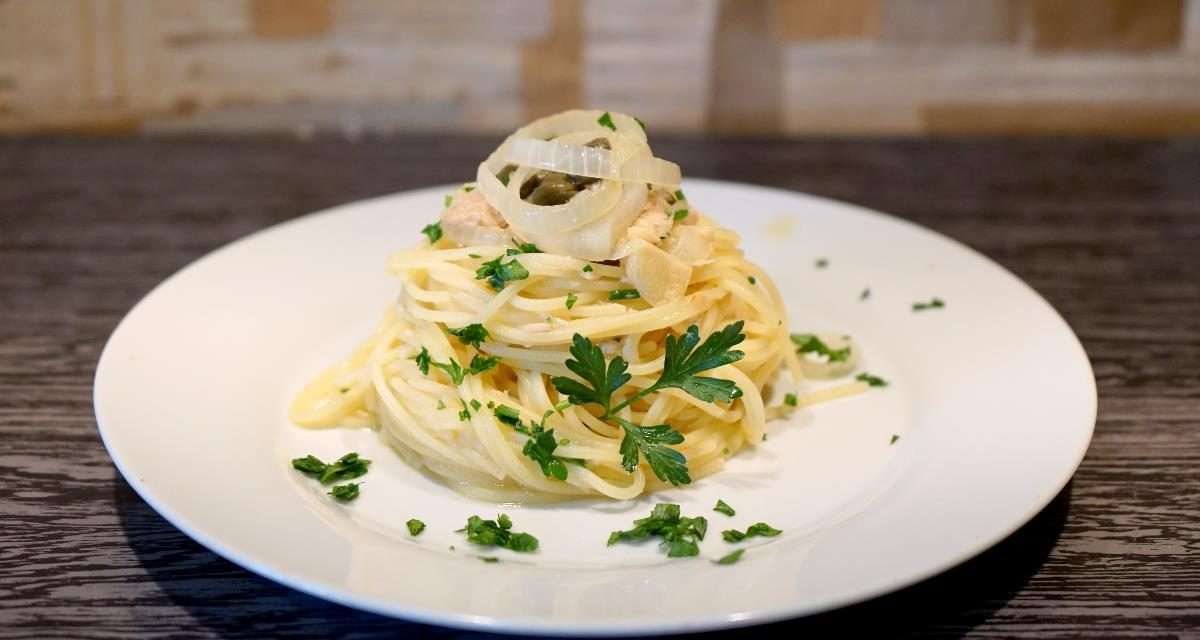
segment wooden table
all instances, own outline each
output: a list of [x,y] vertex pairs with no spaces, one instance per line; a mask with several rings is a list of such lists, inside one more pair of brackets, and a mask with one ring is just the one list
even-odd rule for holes
[[[1071,485],[1036,519],[1001,545],[941,577],[877,601],[780,627],[789,632],[841,632],[879,625],[894,635],[996,637],[1200,637],[1200,140],[1146,141],[1050,140],[988,141],[727,141],[669,140],[655,143],[660,154],[681,160],[686,173],[786,187],[851,201],[906,217],[971,245],[1009,268],[1049,299],[1079,334],[1094,365],[1100,392],[1099,421],[1090,451]],[[357,141],[262,139],[36,139],[0,141],[0,469],[5,479],[0,505],[0,638],[202,637],[459,635],[447,630],[411,625],[324,603],[250,574],[197,545],[155,514],[116,473],[97,436],[91,398],[93,370],[104,341],[125,312],[164,277],[218,246],[260,228],[330,205],[415,187],[468,179],[495,139],[402,138]]]

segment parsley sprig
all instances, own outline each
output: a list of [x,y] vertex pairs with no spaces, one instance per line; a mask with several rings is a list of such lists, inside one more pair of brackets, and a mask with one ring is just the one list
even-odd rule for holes
[[432,359],[426,347],[422,347],[418,355],[413,358],[422,374],[428,375],[431,367],[443,370],[456,386],[461,384],[467,375],[479,375],[497,366],[500,359],[494,356],[487,356],[476,354],[465,369],[454,357],[443,363]]
[[747,538],[759,536],[764,537],[772,537],[780,535],[782,531],[774,528],[763,522],[759,522],[752,525],[744,532],[734,529],[722,531],[722,537],[727,542],[734,543],[739,542]]
[[489,331],[481,324],[475,323],[456,329],[448,329],[449,333],[458,338],[461,343],[479,348],[482,342],[486,340],[490,337]]
[[439,221],[422,227],[421,233],[427,236],[431,244],[437,243],[443,236],[443,230]]
[[629,530],[612,532],[608,540],[608,547],[623,541],[639,541],[654,537],[661,538],[660,546],[668,557],[687,557],[699,555],[698,541],[703,540],[707,530],[707,520],[703,517],[682,517],[679,504],[660,503],[655,505],[649,516],[634,521],[634,527]]
[[631,380],[627,363],[620,355],[607,362],[601,349],[582,335],[575,334],[570,352],[572,357],[564,363],[580,380],[558,375],[551,380],[557,391],[575,405],[597,404],[603,411],[601,418],[618,424],[625,434],[620,446],[623,467],[630,472],[635,470],[641,457],[645,457],[656,477],[675,485],[691,483],[685,456],[667,445],[681,444],[685,437],[668,425],[640,426],[617,416],[618,412],[650,394],[671,388],[678,388],[698,399],[708,402],[729,402],[741,396],[742,392],[733,381],[701,376],[697,374],[740,360],[745,354],[732,348],[745,339],[742,321],[738,321],[711,335],[701,344],[697,325],[690,326],[681,337],[667,336],[663,369],[657,381],[614,405],[613,394]]

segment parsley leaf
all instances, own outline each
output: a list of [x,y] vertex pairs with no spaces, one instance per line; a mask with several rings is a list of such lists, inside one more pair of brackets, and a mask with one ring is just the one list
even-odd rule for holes
[[499,362],[500,358],[495,356],[484,356],[477,354],[472,359],[466,371],[467,374],[478,375],[483,373],[495,367]]
[[454,358],[450,358],[447,363],[443,363],[435,361],[430,361],[431,365],[444,371],[451,379],[456,386],[461,384],[467,372],[461,366]]
[[744,340],[745,336],[742,332],[744,322],[738,321],[711,335],[699,347],[699,331],[697,325],[691,325],[681,337],[667,336],[663,370],[659,379],[649,389],[656,391],[668,388],[678,388],[701,400],[708,402],[729,402],[742,396],[742,392],[733,381],[717,378],[699,377],[698,373],[738,361],[744,356],[743,351],[731,349]]
[[323,484],[330,484],[359,477],[367,473],[371,461],[359,457],[358,453],[352,452],[343,456],[333,463],[326,466],[318,476],[318,480]]
[[582,272],[585,273],[590,273],[594,270],[591,264],[585,264],[582,268]]
[[716,504],[712,510],[731,517],[735,515],[735,510],[729,505],[719,498]]
[[360,483],[349,483],[335,486],[328,493],[337,500],[344,502],[348,502],[358,498],[360,491]]
[[634,299],[640,298],[640,294],[637,289],[618,289],[609,292],[608,299],[611,301]]
[[494,407],[494,415],[501,422],[510,426],[516,431],[529,437],[522,451],[524,455],[537,463],[545,476],[565,481],[568,474],[564,459],[553,454],[560,444],[554,435],[554,429],[546,430],[543,423],[532,423],[528,426],[524,425],[520,419],[518,409],[502,404]]
[[632,473],[637,468],[640,455],[644,456],[656,477],[673,485],[689,484],[691,481],[686,458],[683,454],[667,445],[680,444],[684,441],[684,436],[667,425],[658,425],[642,427],[623,419],[613,417],[625,432],[619,448],[623,468]]
[[573,292],[569,292],[566,297],[565,304],[566,309],[571,310],[577,301],[577,295]]
[[587,383],[590,387],[571,378],[560,376],[552,378],[551,382],[558,392],[567,396],[572,404],[581,405],[592,403],[600,405],[605,411],[606,416],[610,411],[612,394],[632,378],[626,371],[628,364],[619,355],[606,365],[603,351],[588,339],[579,334],[575,334],[570,352],[572,358],[565,361],[565,366]]
[[900,438],[900,436],[896,434],[893,434],[890,439],[889,444],[890,445],[895,444]]
[[459,339],[460,343],[473,346],[479,348],[482,342],[486,340],[490,337],[489,331],[481,324],[476,323],[467,325],[458,329],[448,329],[448,332]]
[[427,236],[431,244],[434,244],[443,237],[443,231],[439,221],[422,227],[421,233]]
[[702,517],[682,517],[679,504],[660,503],[655,505],[649,516],[634,521],[634,528],[624,531],[615,531],[610,534],[607,544],[611,546],[619,542],[635,542],[655,537],[660,538],[660,547],[668,557],[687,557],[699,555],[698,541],[703,539],[707,530],[707,520]]
[[888,382],[881,378],[862,371],[855,378],[856,380],[867,383],[870,387],[884,387],[888,386]]
[[754,285],[757,283],[757,279],[753,276],[748,276],[746,280],[750,283],[748,284]]
[[783,402],[785,406],[794,407],[798,406],[798,396],[794,393],[786,393]]
[[945,305],[944,301],[939,298],[935,297],[928,303],[921,302],[915,303],[912,304],[912,312],[943,308]]
[[508,249],[506,252],[507,255],[517,255],[523,253],[543,253],[534,243],[525,243],[517,242],[517,249]]
[[611,130],[616,131],[616,127],[613,121],[610,113],[606,111],[596,120],[598,124]]
[[531,552],[537,550],[539,543],[535,537],[527,533],[512,533],[512,521],[506,514],[502,514],[495,520],[486,520],[474,515],[470,516],[463,530],[466,534],[468,541],[478,545],[488,547],[495,546],[510,549],[517,552]]
[[817,259],[814,264],[815,268],[820,269],[825,269],[829,264],[829,259],[821,257]]
[[292,459],[291,463],[293,468],[311,476],[318,476],[323,473],[327,466],[322,460],[310,454],[304,457]]
[[486,563],[497,563],[500,561],[498,557],[490,556],[478,556],[478,559]]
[[848,358],[851,352],[851,348],[849,345],[840,349],[832,349],[815,335],[811,334],[792,334],[791,339],[797,348],[796,350],[798,354],[814,353],[827,358],[829,362],[843,362]]
[[443,205],[444,208],[448,208],[451,204],[453,200],[452,196],[448,194],[448,195],[444,196],[444,200]]
[[484,262],[476,271],[476,279],[485,279],[492,288],[498,291],[504,288],[508,282],[529,278],[529,271],[515,258],[506,263],[501,262],[507,256],[500,256],[492,260]]
[[780,535],[782,531],[774,528],[764,522],[759,522],[750,526],[744,533],[736,529],[726,530],[722,532],[722,537],[726,542],[735,543],[751,537],[772,537]]
[[677,210],[673,213],[673,220],[677,222],[686,218],[689,214],[689,210],[685,208]]
[[683,190],[675,190],[674,195],[677,201],[685,201],[686,199]]
[[407,528],[411,536],[415,537],[419,535],[424,531],[426,527],[425,523],[417,519],[409,519],[406,523]]
[[867,300],[870,296],[871,292],[870,288],[864,288],[859,296],[859,301],[863,301]]
[[413,358],[416,362],[419,369],[423,375],[428,375],[430,366],[432,362],[430,355],[426,347],[422,346],[420,353]]
[[746,550],[745,548],[739,548],[713,562],[719,565],[729,565],[738,562],[744,554]]

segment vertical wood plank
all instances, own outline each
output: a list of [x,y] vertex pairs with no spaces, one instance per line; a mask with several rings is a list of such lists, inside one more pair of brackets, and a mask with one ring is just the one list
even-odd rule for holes
[[780,44],[773,35],[771,3],[767,0],[722,0],[718,6],[718,18],[712,53],[712,82],[710,86],[707,123],[710,130],[721,133],[757,133],[777,131],[781,127],[782,88],[782,54]]

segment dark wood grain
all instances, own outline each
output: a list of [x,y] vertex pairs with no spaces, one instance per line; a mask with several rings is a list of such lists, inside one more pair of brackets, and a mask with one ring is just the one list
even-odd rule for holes
[[[1096,439],[1072,484],[1033,522],[990,552],[937,579],[865,605],[779,626],[783,631],[821,635],[875,627],[900,636],[997,638],[1098,637],[1200,638],[1200,140],[1112,141],[1075,139],[1000,141],[774,141],[668,140],[655,145],[664,156],[682,159],[687,174],[775,185],[825,195],[892,212],[964,241],[1009,267],[1051,301],[1078,332],[1094,365],[1101,393]],[[200,255],[248,232],[326,206],[413,187],[467,179],[493,140],[410,137],[366,141],[256,139],[0,140],[0,468],[6,488],[0,500],[0,638],[255,637],[369,637],[460,634],[360,613],[297,594],[239,569],[192,542],[150,510],[119,477],[99,443],[92,411],[91,382],[100,347],[121,316],[157,282]]]

